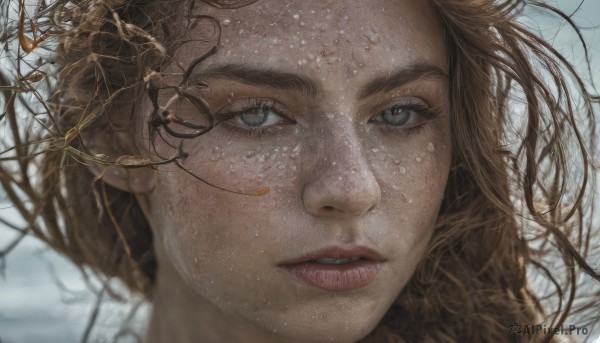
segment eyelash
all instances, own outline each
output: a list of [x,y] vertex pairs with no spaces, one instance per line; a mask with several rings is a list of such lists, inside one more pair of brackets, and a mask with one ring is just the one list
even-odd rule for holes
[[[408,128],[401,126],[387,125],[383,123],[375,122],[383,131],[389,133],[393,133],[404,132],[409,135],[416,134],[427,128],[431,122],[435,120],[441,111],[441,108],[432,108],[425,105],[417,104],[407,104],[403,105],[395,105],[389,108],[382,109],[378,115],[388,109],[403,109],[413,111],[422,118],[426,120],[423,124]],[[248,104],[242,109],[238,111],[224,113],[219,116],[221,122],[225,122],[252,109],[271,111],[275,113],[283,119],[291,122],[295,122],[283,113],[286,113],[282,106],[271,100],[263,99],[248,99]],[[258,127],[250,129],[236,124],[228,124],[227,128],[249,137],[255,137],[260,138],[273,131],[275,125],[268,126],[262,128]]]
[[381,115],[385,110],[390,109],[401,109],[414,111],[419,117],[424,119],[426,121],[422,124],[407,128],[402,126],[387,125],[384,123],[376,122],[384,132],[389,133],[394,133],[403,132],[408,135],[417,134],[421,132],[427,128],[438,116],[442,112],[442,108],[434,108],[419,104],[404,104],[400,105],[395,105],[391,107],[382,109],[378,115]]
[[[283,119],[288,121],[293,122],[289,117],[285,115],[285,111],[282,106],[271,100],[265,99],[248,99],[248,104],[242,109],[238,111],[225,113],[220,116],[220,121],[223,122],[227,121],[252,109],[271,111],[275,113]],[[274,125],[261,128],[259,127],[250,129],[236,124],[230,124],[226,127],[234,131],[250,137],[262,137],[274,129]]]

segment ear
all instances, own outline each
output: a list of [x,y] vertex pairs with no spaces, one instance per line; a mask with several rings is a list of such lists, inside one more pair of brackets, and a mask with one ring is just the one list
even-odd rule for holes
[[103,128],[94,128],[94,130],[85,130],[80,134],[83,144],[91,154],[97,155],[100,154],[106,156],[108,161],[115,162],[127,160],[129,163],[123,163],[124,166],[112,165],[104,165],[97,163],[91,163],[87,166],[97,178],[116,188],[128,192],[136,194],[150,193],[156,185],[158,178],[158,171],[150,166],[135,166],[135,161],[148,161],[148,158],[141,156],[134,140],[136,136],[125,130],[114,130],[107,126]]

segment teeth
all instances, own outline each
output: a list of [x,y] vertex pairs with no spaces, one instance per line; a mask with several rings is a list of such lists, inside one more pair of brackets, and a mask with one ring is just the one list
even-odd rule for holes
[[331,265],[340,265],[349,263],[357,260],[361,258],[357,256],[357,257],[348,258],[342,259],[324,258],[320,258],[315,261],[320,264]]

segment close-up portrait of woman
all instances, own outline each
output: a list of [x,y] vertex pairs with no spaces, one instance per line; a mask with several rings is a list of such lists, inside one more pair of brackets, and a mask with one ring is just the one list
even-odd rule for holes
[[[0,180],[3,202],[21,221],[0,214],[1,229],[14,238],[0,247],[3,268],[12,264],[10,252],[23,238],[32,236],[105,284],[106,297],[119,293],[106,286],[111,279],[150,305],[143,332],[138,332],[136,342],[592,342],[600,331],[600,222],[596,214],[596,120],[600,99],[592,77],[598,66],[592,62],[599,51],[588,46],[582,27],[553,1],[517,0],[7,0],[0,3],[2,51],[0,77]],[[526,14],[545,15],[577,38],[569,44],[584,52],[580,63],[558,50]],[[0,327],[0,341],[13,342]],[[82,342],[92,342],[89,326]]]

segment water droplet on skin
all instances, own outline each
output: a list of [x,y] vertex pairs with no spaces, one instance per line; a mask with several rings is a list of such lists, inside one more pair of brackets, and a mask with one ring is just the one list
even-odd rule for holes
[[380,150],[376,148],[373,148],[372,151],[374,153],[378,153]]
[[402,167],[401,166],[399,170],[401,174],[405,174],[406,172],[406,168]]
[[366,34],[365,35],[372,44],[375,44],[379,42],[379,35],[374,31],[370,29],[366,32]]
[[225,18],[222,23],[223,23],[224,26],[228,26],[231,22],[232,21],[228,18]]
[[260,163],[264,163],[266,159],[265,155],[260,155],[258,159],[259,164]]
[[285,165],[284,165],[280,163],[277,165],[277,169],[281,170],[285,169]]
[[335,162],[332,162],[333,167],[334,166],[338,163],[334,161]]
[[296,13],[295,15],[294,13],[292,17],[296,20],[299,20],[300,18],[299,14]]
[[422,161],[422,157],[418,155],[415,157],[415,161],[417,162],[421,162]]
[[255,235],[255,237],[259,237],[259,233],[255,233],[254,237]]
[[431,152],[435,152],[435,147],[433,143],[431,142],[430,141],[427,145],[427,148],[426,146],[427,151]]
[[282,147],[282,151],[285,152],[287,152],[289,148],[287,146],[283,146],[285,147]]
[[255,154],[256,152],[252,150],[248,152],[247,151],[246,158],[250,158],[254,156],[255,156]]
[[402,162],[400,160],[396,159],[394,159],[393,162],[395,165],[398,165]]
[[331,113],[326,113],[328,114],[325,114],[326,119],[330,120],[334,119],[335,115]]
[[295,155],[296,154],[300,153],[301,149],[301,147],[299,143],[292,151]]

